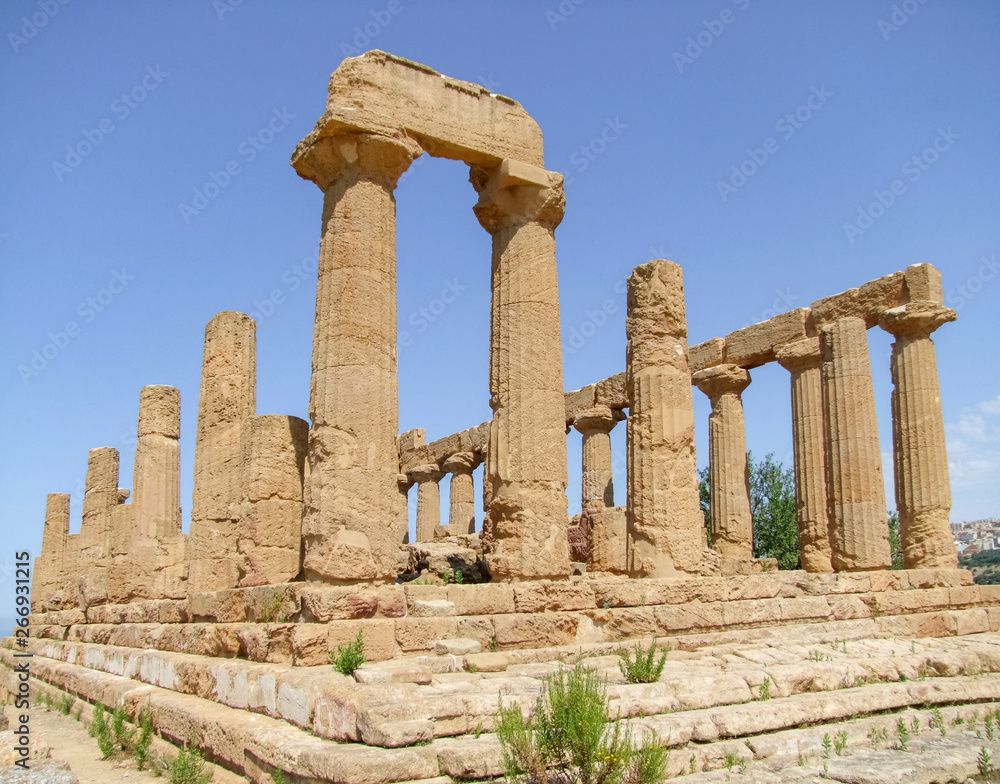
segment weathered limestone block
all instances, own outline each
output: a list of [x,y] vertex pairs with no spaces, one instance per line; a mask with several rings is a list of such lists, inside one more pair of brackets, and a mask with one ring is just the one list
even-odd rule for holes
[[774,360],[776,346],[806,338],[811,326],[809,309],[800,308],[779,314],[766,321],[751,325],[731,333],[725,337],[725,362],[747,368],[753,368]]
[[580,412],[594,407],[596,400],[596,385],[591,384],[580,389],[566,392],[564,397],[566,422],[567,428],[572,427],[573,422]]
[[595,405],[603,405],[615,410],[620,410],[628,407],[628,395],[626,385],[626,375],[624,371],[599,382],[595,385]]
[[152,539],[179,535],[181,530],[180,487],[180,393],[175,387],[155,385],[143,387],[140,393],[139,415],[135,461],[133,474],[134,494],[133,499],[135,534]]
[[710,398],[712,409],[709,420],[709,443],[710,457],[709,480],[713,548],[726,558],[750,559],[753,554],[753,535],[749,493],[745,424],[741,394],[750,382],[749,372],[734,364],[724,364],[694,373],[692,378],[697,387]]
[[823,573],[832,572],[827,505],[825,439],[819,338],[807,338],[781,347],[776,351],[778,363],[791,373],[791,394],[797,526],[798,530],[801,566],[806,572]]
[[118,484],[119,454],[116,449],[104,447],[90,450],[88,457],[88,467],[83,504],[83,520],[78,541],[79,551],[71,578],[78,592],[75,599],[82,608],[107,603],[107,570],[111,563],[111,547],[110,538],[113,522],[112,513],[119,503]]
[[812,303],[809,309],[816,329],[845,317],[858,317],[864,320],[867,329],[878,325],[879,314],[885,310],[899,306],[907,301],[907,295],[903,272],[896,272],[864,284],[860,287],[827,297]]
[[440,488],[438,483],[445,473],[436,465],[429,464],[413,468],[408,475],[410,481],[416,482],[418,486],[416,524],[416,542],[427,542],[434,539],[434,530],[440,523]]
[[450,489],[450,508],[448,530],[451,535],[470,534],[475,533],[475,505],[474,486],[472,473],[480,461],[473,452],[458,452],[447,458],[442,465],[443,470],[451,474]]
[[908,266],[903,273],[905,286],[909,297],[909,302],[927,302],[939,304],[943,304],[944,299],[941,273],[928,262]]
[[474,168],[471,179],[480,196],[475,212],[481,224],[493,237],[490,368],[489,379],[493,412],[486,471],[489,499],[483,534],[484,550],[493,579],[510,580],[568,576],[570,572],[567,535],[565,412],[554,230],[564,216],[565,200],[561,176],[518,161],[507,160],[491,171]]
[[320,250],[310,398],[309,471],[305,487],[304,536],[306,578],[338,582],[394,578],[397,570],[401,497],[398,482],[398,390],[396,344],[396,287],[395,184],[421,150],[413,141],[360,133],[305,139],[293,159],[301,175],[303,164],[311,168],[308,176],[324,191],[323,230]]
[[588,511],[587,535],[588,539],[588,572],[607,572],[621,574],[627,572],[627,524],[625,507],[611,507]]
[[256,325],[253,319],[242,313],[227,311],[216,314],[206,326],[194,463],[194,484],[190,541],[189,583],[193,592],[211,591],[234,587],[238,582],[236,519],[241,498],[240,442],[244,422],[256,412]]
[[43,612],[50,609],[57,610],[61,608],[65,585],[71,577],[65,570],[65,556],[69,532],[70,498],[69,494],[53,493],[47,496],[41,553],[35,560],[31,598],[33,612]]
[[888,537],[887,517],[869,351],[864,319],[849,315],[821,328],[823,401],[825,413],[828,508],[832,563],[834,571],[854,571],[886,569],[891,561]]
[[725,363],[725,351],[726,341],[722,338],[713,338],[702,343],[689,347],[689,366],[692,374],[705,369]]
[[618,422],[626,417],[621,411],[614,411],[606,406],[594,406],[577,412],[572,424],[583,436],[582,447],[582,489],[581,496],[583,509],[601,509],[614,506],[614,494],[610,432]]
[[301,537],[303,473],[308,441],[308,423],[296,417],[276,415],[252,417],[244,421],[242,428],[241,462],[242,466],[242,496],[238,526],[238,543],[241,586],[273,584],[287,582],[296,578],[301,570]]
[[894,388],[892,397],[895,492],[906,568],[957,568],[957,554],[952,538],[949,522],[951,503],[950,486],[935,348],[930,336],[938,327],[956,318],[955,311],[930,301],[912,301],[907,305],[884,312],[879,320],[882,328],[894,335],[891,364]]
[[711,569],[697,487],[691,381],[687,360],[687,333],[682,272],[679,265],[660,259],[637,267],[628,280],[627,355],[627,379],[630,413],[627,423],[628,453],[628,569],[635,576],[666,576],[681,572],[700,573]]

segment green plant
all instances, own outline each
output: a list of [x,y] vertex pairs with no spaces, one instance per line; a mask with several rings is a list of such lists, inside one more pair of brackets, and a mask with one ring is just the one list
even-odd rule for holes
[[89,735],[96,740],[103,759],[107,759],[113,755],[115,751],[115,746],[112,736],[111,728],[105,717],[105,709],[99,702],[94,709],[91,725],[88,731]]
[[134,747],[133,743],[135,738],[136,732],[135,728],[127,728],[125,723],[126,715],[123,708],[119,706],[113,710],[111,728],[114,742],[117,747],[126,752],[131,752]]
[[71,694],[63,694],[60,699],[59,706],[60,713],[63,715],[69,715],[73,705],[74,699]]
[[77,707],[74,717],[77,722],[81,721],[81,718],[83,707],[82,701]]
[[911,730],[914,735],[919,734],[920,728],[920,720],[918,716],[914,716],[911,721]]
[[656,642],[655,637],[648,649],[644,650],[641,643],[637,643],[634,649],[634,660],[626,648],[619,649],[618,654],[621,658],[619,662],[619,667],[622,674],[629,683],[653,683],[658,681],[663,671],[670,648],[669,644],[663,647],[663,654],[656,661]]
[[153,732],[152,714],[148,710],[144,710],[139,717],[139,737],[134,746],[133,752],[133,756],[136,762],[138,770],[143,770],[145,765],[149,760],[149,749],[152,740]]
[[994,769],[990,753],[985,746],[982,746],[977,757],[977,764],[980,774],[985,775],[992,772]]
[[848,743],[848,733],[842,730],[836,734],[834,741],[835,754],[841,757],[846,748]]
[[179,751],[178,755],[169,766],[171,784],[208,784],[213,778],[213,771],[204,769],[206,764],[201,752],[192,741]]
[[490,652],[496,652],[499,647],[495,636],[490,639],[487,647]]
[[900,750],[904,751],[908,751],[908,743],[910,732],[906,725],[905,720],[901,717],[897,721],[896,732]]
[[928,722],[928,726],[932,729],[936,728],[940,729],[941,737],[945,737],[947,735],[946,724],[939,707],[934,707],[931,712],[931,717]]
[[692,753],[689,762],[689,773],[692,775],[696,773],[696,767],[697,759],[696,754]]
[[276,769],[272,772],[271,777],[274,784],[287,784],[287,779],[283,771]]
[[761,701],[769,700],[771,696],[770,691],[770,683],[771,685],[770,678],[766,677],[759,687],[759,694],[758,699]]
[[829,778],[828,761],[824,761],[822,770],[820,773],[820,777],[824,779]]
[[662,779],[667,760],[667,750],[656,744],[640,747],[634,744],[630,727],[618,719],[610,722],[606,699],[606,680],[578,661],[573,669],[560,671],[547,679],[545,689],[536,702],[533,714],[526,720],[518,703],[506,707],[500,700],[495,726],[508,779],[513,782],[523,777],[532,782],[546,782],[550,767],[566,779],[586,784],[615,781],[624,784],[651,784]]
[[476,673],[478,670],[478,666],[474,663],[467,663],[467,668],[468,672],[472,673]]
[[[878,600],[875,599],[872,606],[871,611],[873,618],[879,618],[882,613],[882,609]],[[894,656],[894,650],[893,653]]]
[[482,721],[477,723],[474,732],[474,736],[477,740],[481,735],[483,731],[484,726]]
[[270,599],[263,603],[257,613],[257,621],[264,623],[270,623],[272,620],[282,624],[286,619],[282,611],[283,601],[283,596],[279,593],[274,593]]
[[356,639],[345,645],[338,645],[336,654],[330,652],[330,661],[337,670],[345,675],[351,676],[366,660],[364,652],[363,630],[359,629]]
[[53,703],[50,693],[46,693],[44,697],[45,708],[47,712],[51,711]]
[[803,754],[799,752],[798,757],[798,766],[802,768],[805,764],[805,759]]
[[991,713],[987,713],[984,719],[985,729],[986,735],[988,740],[993,741],[994,739],[994,727],[993,716]]
[[823,754],[824,758],[829,758],[831,749],[833,745],[830,735],[826,733],[823,738],[822,745],[824,750]]

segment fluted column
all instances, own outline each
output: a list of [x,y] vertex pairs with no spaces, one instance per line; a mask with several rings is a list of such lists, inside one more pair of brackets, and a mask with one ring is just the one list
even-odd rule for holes
[[155,385],[143,387],[140,394],[136,450],[133,474],[133,501],[135,533],[139,536],[147,539],[160,540],[181,534],[180,486],[180,390],[169,386]]
[[827,573],[832,571],[827,505],[824,415],[823,408],[820,347],[818,338],[808,338],[778,348],[776,352],[779,364],[791,373],[791,400],[797,523],[801,566],[806,572]]
[[628,280],[626,384],[630,408],[627,422],[628,488],[627,526],[628,534],[628,571],[635,576],[668,576],[678,572],[701,573],[712,570],[712,559],[708,551],[698,492],[694,435],[694,420],[682,272],[679,265],[662,259],[636,267]]
[[905,568],[957,568],[957,552],[953,542],[949,523],[951,503],[950,485],[935,347],[929,335],[943,324],[956,319],[955,311],[936,303],[918,301],[881,313],[879,325],[895,337],[892,349],[891,366],[894,387],[892,397],[894,467],[896,505],[898,510]]
[[821,327],[822,373],[827,452],[826,457],[829,525],[833,570],[852,571],[884,569],[891,565],[885,497],[869,351],[864,320],[858,317],[845,317]]
[[748,371],[734,364],[722,364],[693,374],[693,382],[710,398],[712,410],[709,419],[709,442],[710,464],[709,470],[710,512],[713,548],[727,558],[748,559],[753,558],[753,530],[749,493],[745,423],[741,393],[751,383]]
[[444,471],[451,474],[450,488],[449,533],[453,535],[471,534],[475,532],[475,508],[474,487],[472,473],[479,462],[473,452],[459,452],[448,457],[442,465]]
[[492,236],[491,330],[489,383],[493,410],[486,483],[490,496],[483,537],[484,553],[494,579],[506,580],[566,577],[570,573],[566,487],[567,477],[564,394],[554,230],[563,217],[565,202],[561,175],[507,159],[492,172],[473,168],[471,180],[481,196],[474,210],[481,224]]
[[240,445],[242,432],[248,419],[256,413],[256,325],[253,319],[242,313],[228,311],[216,314],[206,325],[194,460],[194,483],[188,553],[190,562],[188,580],[190,592],[203,592],[237,587],[240,577],[237,550],[237,522],[241,493]]
[[409,474],[410,479],[418,483],[416,526],[416,541],[424,542],[433,540],[435,528],[440,524],[440,488],[438,483],[445,473],[437,466],[428,464],[413,469]]
[[582,485],[581,490],[582,510],[597,510],[614,507],[614,493],[610,433],[618,422],[626,418],[621,410],[613,410],[606,406],[596,406],[576,414],[572,426],[582,434]]
[[35,612],[44,612],[49,606],[50,601],[56,593],[61,591],[66,576],[64,570],[64,557],[69,531],[70,499],[69,494],[51,493],[47,497],[41,552],[35,560],[32,591],[32,607]]
[[398,558],[399,519],[398,454],[396,445],[398,418],[395,185],[421,149],[412,141],[358,133],[308,139],[298,147],[293,160],[324,191],[324,197],[310,394],[309,472],[305,487],[303,527],[305,577],[340,583],[395,578]]
[[79,551],[71,581],[80,592],[76,597],[83,608],[107,602],[107,572],[111,562],[111,535],[113,514],[120,501],[118,489],[119,465],[119,453],[115,448],[103,447],[89,451],[81,529],[78,540]]

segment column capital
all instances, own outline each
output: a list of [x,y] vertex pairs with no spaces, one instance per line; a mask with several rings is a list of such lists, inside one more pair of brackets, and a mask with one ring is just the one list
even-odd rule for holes
[[472,452],[459,452],[451,455],[444,460],[442,464],[442,468],[444,472],[453,474],[460,473],[470,473],[480,464],[481,460]]
[[794,372],[821,367],[821,356],[820,341],[818,337],[811,337],[781,346],[776,349],[776,360],[786,370]]
[[439,482],[443,477],[445,473],[437,464],[424,464],[416,467],[410,470],[407,475],[411,481],[422,483],[430,481]]
[[399,178],[423,151],[419,144],[405,136],[396,138],[367,133],[346,133],[338,135],[319,138],[306,145],[302,141],[293,156],[292,163],[299,175],[314,182],[324,193],[336,182],[353,170],[362,176],[393,190]]
[[882,312],[879,317],[879,326],[896,337],[915,338],[927,337],[945,323],[957,320],[957,315],[955,311],[940,304],[927,301],[913,301],[905,305]]
[[610,433],[617,423],[625,419],[625,414],[620,410],[615,410],[603,405],[598,405],[579,412],[575,416],[572,423],[573,427],[583,434],[593,432]]
[[565,210],[565,196],[562,175],[517,160],[505,159],[492,171],[473,166],[470,171],[470,180],[480,197],[474,211],[482,226],[491,234],[512,225],[536,222],[553,231],[562,220]]
[[692,381],[701,391],[714,400],[726,394],[732,394],[739,395],[750,383],[750,375],[748,371],[734,364],[723,364],[693,373]]

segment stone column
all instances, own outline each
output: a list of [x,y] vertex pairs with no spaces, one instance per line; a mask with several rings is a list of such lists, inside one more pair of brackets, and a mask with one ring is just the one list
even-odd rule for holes
[[398,421],[395,189],[398,179],[421,150],[413,141],[360,133],[316,139],[296,151],[296,161],[306,160],[314,180],[325,193],[323,212],[310,394],[309,474],[306,481],[303,525],[305,578],[347,583],[373,579],[394,580],[397,571],[399,507],[397,435]]
[[880,314],[880,326],[896,338],[892,348],[891,367],[894,387],[892,399],[895,494],[899,518],[905,568],[957,569],[957,552],[952,539],[950,525],[951,496],[935,347],[929,335],[943,324],[956,319],[956,312],[937,303],[916,301]]
[[628,279],[626,383],[630,408],[627,422],[628,490],[627,515],[628,543],[628,571],[635,576],[669,576],[680,572],[703,573],[718,568],[706,548],[706,538],[698,493],[691,380],[687,356],[687,335],[682,272],[679,265],[660,259],[637,267]]
[[822,376],[827,450],[826,459],[829,526],[833,569],[837,571],[855,571],[885,569],[891,564],[885,498],[869,350],[864,319],[858,317],[844,317],[821,327]]
[[558,288],[554,231],[564,215],[565,200],[561,175],[523,163],[506,160],[490,173],[474,167],[471,179],[480,197],[474,211],[482,226],[492,235],[491,331],[489,380],[493,413],[485,485],[490,493],[483,537],[484,553],[494,580],[560,578],[570,575],[566,487],[567,462]]
[[295,580],[301,569],[302,483],[308,436],[308,423],[294,416],[270,415],[252,417],[243,422],[241,443],[242,489],[238,525],[238,544],[241,586],[275,584]]
[[134,523],[136,535],[143,538],[157,540],[175,536],[181,533],[180,484],[180,394],[178,389],[169,386],[155,385],[143,387],[140,394],[136,449],[133,476],[133,495]]
[[452,455],[445,460],[442,466],[444,471],[451,474],[450,491],[450,508],[448,529],[450,535],[475,534],[475,512],[473,472],[479,462],[473,452],[460,452]]
[[606,406],[600,405],[581,412],[574,418],[573,425],[582,435],[582,480],[581,497],[583,510],[597,510],[614,507],[613,477],[610,433],[617,423],[625,418],[623,412],[613,410]]
[[410,471],[409,478],[418,484],[416,523],[416,542],[424,542],[433,540],[436,527],[440,524],[440,489],[438,483],[445,473],[437,466],[431,464],[418,467]]
[[241,434],[246,421],[255,414],[256,361],[255,322],[249,316],[236,312],[220,312],[206,326],[194,461],[194,483],[189,541],[189,589],[192,593],[211,591],[236,587],[239,580],[237,549],[237,509],[241,501],[241,476],[240,453]]
[[89,450],[81,530],[79,536],[79,551],[75,573],[71,579],[78,588],[80,606],[84,608],[107,602],[107,571],[111,561],[110,537],[112,526],[113,512],[119,503],[118,483],[119,469],[119,453],[115,448],[104,447]]
[[35,560],[32,591],[32,606],[34,612],[45,612],[49,607],[51,601],[56,594],[61,592],[66,576],[64,569],[64,556],[69,532],[70,498],[69,494],[51,493],[47,497],[41,553]]
[[791,399],[797,522],[801,565],[806,572],[827,573],[832,571],[829,534],[826,484],[825,439],[819,338],[807,338],[776,349],[777,360],[791,375]]
[[710,508],[713,548],[726,558],[749,559],[753,558],[753,528],[749,492],[745,423],[741,393],[751,383],[748,371],[734,364],[724,364],[699,371],[693,375],[693,382],[710,398],[712,410],[709,419],[709,443],[710,461],[709,474]]

